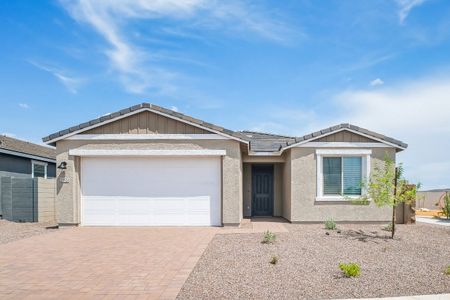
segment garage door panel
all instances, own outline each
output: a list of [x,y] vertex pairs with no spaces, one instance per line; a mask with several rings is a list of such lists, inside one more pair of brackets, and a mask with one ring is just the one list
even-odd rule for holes
[[82,225],[161,226],[198,225],[220,225],[220,183],[221,179],[219,158],[156,158],[82,158]]

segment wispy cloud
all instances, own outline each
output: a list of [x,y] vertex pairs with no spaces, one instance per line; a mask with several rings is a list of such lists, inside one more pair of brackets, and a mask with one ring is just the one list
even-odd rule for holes
[[372,86],[376,86],[383,85],[384,83],[384,81],[379,78],[377,78],[375,79],[371,81],[370,81],[369,85]]
[[7,132],[3,132],[5,133],[1,133],[1,135],[11,137],[16,137],[16,134],[11,133]]
[[[249,6],[237,1],[176,0],[157,1],[151,0],[133,1],[129,0],[121,1],[106,1],[84,0],[73,1],[61,0],[61,3],[74,19],[89,25],[95,30],[108,42],[109,46],[104,52],[115,71],[117,71],[121,82],[130,93],[142,93],[149,89],[156,89],[163,92],[171,91],[176,88],[171,84],[179,77],[177,73],[158,64],[160,60],[151,49],[144,50],[127,34],[126,25],[134,20],[145,20],[168,19],[179,21],[186,21],[181,28],[186,31],[190,28],[210,30],[226,30],[251,32],[266,39],[283,43],[286,39],[286,26],[280,22],[272,20],[263,10]],[[178,33],[189,37],[191,33],[180,32],[178,27]]]
[[349,122],[400,139],[409,144],[408,149],[400,154],[399,160],[404,162],[408,176],[416,181],[421,181],[427,188],[450,183],[450,164],[444,162],[448,162],[448,150],[450,146],[450,119],[447,114],[450,109],[450,77],[441,77],[437,75],[429,78],[398,84],[387,89],[376,89],[350,90],[338,94],[334,99],[334,117],[328,118],[327,123]]
[[400,24],[404,24],[404,23],[410,12],[414,7],[417,7],[423,4],[423,3],[428,0],[398,0],[396,1],[399,7],[399,13],[398,11],[399,20]]
[[30,107],[28,104],[24,103],[19,103],[18,106],[23,109],[29,109]]
[[76,94],[78,89],[82,82],[82,80],[78,78],[72,77],[68,75],[63,71],[51,66],[33,61],[28,61],[30,64],[44,71],[48,72],[54,76],[59,82],[63,84],[66,89],[70,92]]

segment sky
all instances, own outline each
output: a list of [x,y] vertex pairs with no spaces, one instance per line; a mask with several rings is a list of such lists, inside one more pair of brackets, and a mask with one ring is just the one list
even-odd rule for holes
[[399,154],[398,161],[404,164],[406,178],[413,182],[420,182],[424,189],[450,187],[450,2],[446,0],[412,0],[334,1],[294,0],[274,1],[139,0],[0,1],[0,99],[1,103],[0,133],[42,144],[41,138],[57,131],[142,102],[154,103],[233,130],[251,130],[298,136],[341,123],[351,123],[396,138],[409,144],[408,149]]

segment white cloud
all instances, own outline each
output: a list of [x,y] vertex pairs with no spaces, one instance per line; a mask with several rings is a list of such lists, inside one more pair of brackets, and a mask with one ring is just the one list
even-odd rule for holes
[[450,77],[435,76],[396,84],[390,84],[389,88],[373,89],[369,87],[358,90],[347,90],[331,96],[332,100],[312,107],[301,109],[294,107],[281,107],[260,108],[259,115],[264,115],[267,121],[247,126],[253,130],[299,136],[342,123],[350,123],[401,140],[409,145],[407,149],[399,153],[398,162],[404,162],[406,178],[414,182],[421,182],[424,188],[437,188],[450,185]]
[[371,86],[376,86],[383,85],[384,83],[384,81],[379,78],[377,78],[373,80],[368,84]]
[[411,10],[415,7],[422,5],[426,0],[398,0],[396,1],[399,7],[400,8],[398,13],[399,19],[400,24],[404,24],[404,22],[408,16]]
[[1,135],[10,137],[14,137],[12,138],[16,137],[16,134],[5,132],[3,133],[1,133]]
[[373,90],[351,90],[338,94],[334,100],[336,117],[326,121],[333,123],[348,122],[401,140],[409,144],[409,148],[399,154],[399,161],[404,161],[407,176],[413,180],[422,182],[425,188],[446,185],[450,186],[450,168],[449,159],[450,139],[450,119],[449,115],[450,107],[450,77],[439,78],[432,78],[419,80],[403,83],[389,89]]
[[111,1],[80,0],[76,1],[59,0],[74,19],[89,24],[108,42],[109,46],[105,51],[105,53],[126,89],[133,93],[141,93],[150,88],[156,89],[160,91],[170,91],[175,88],[170,84],[179,75],[157,65],[159,58],[148,50],[144,51],[130,39],[130,35],[125,28],[130,21],[138,20],[169,19],[191,21],[182,28],[197,27],[205,29],[216,30],[224,27],[236,31],[246,30],[270,40],[281,42],[285,41],[285,28],[281,22],[275,22],[254,7],[249,7],[238,1],[177,0],[167,0],[163,1],[147,0],[136,1],[132,0]]
[[61,83],[62,83],[67,90],[74,94],[76,94],[78,89],[82,82],[82,80],[78,78],[73,77],[66,75],[63,71],[51,66],[45,64],[39,63],[33,61],[29,61],[29,63],[38,68],[42,70],[50,73]]
[[176,106],[171,106],[170,109],[176,112],[178,112],[178,107]]
[[28,104],[24,103],[20,103],[18,104],[20,108],[25,109],[29,109],[30,107]]

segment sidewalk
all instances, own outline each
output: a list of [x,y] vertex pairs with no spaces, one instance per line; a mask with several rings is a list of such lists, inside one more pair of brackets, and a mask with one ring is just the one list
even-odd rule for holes
[[416,216],[416,222],[418,222],[430,224],[444,226],[450,226],[450,220],[445,219],[441,218],[439,219],[431,217],[420,217]]
[[[449,300],[450,298],[450,294],[438,294],[434,295],[426,295],[406,296],[396,297],[376,298],[362,298],[356,300],[377,300],[375,299],[384,300]],[[351,300],[349,299],[340,299],[343,300]]]

